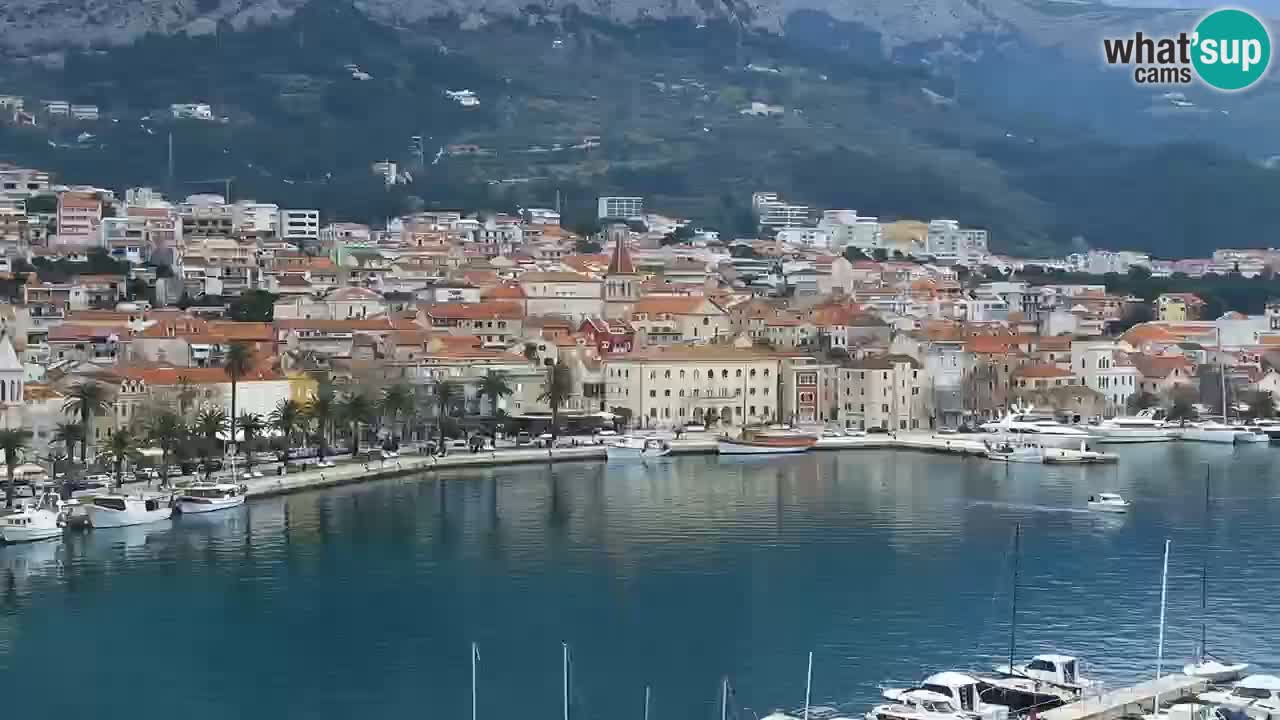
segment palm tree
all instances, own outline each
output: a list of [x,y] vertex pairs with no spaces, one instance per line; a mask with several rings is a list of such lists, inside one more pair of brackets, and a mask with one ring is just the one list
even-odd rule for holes
[[523,348],[523,355],[530,363],[536,363],[538,356],[538,350],[536,344],[532,343],[526,343]]
[[297,402],[291,399],[286,399],[278,402],[275,408],[268,417],[271,427],[279,431],[284,438],[286,451],[291,447],[293,436],[303,424],[303,409]]
[[481,379],[479,386],[479,393],[481,397],[487,398],[491,401],[492,413],[495,417],[498,413],[498,404],[501,398],[513,395],[513,390],[507,380],[506,372],[489,370]]
[[240,429],[244,436],[244,440],[247,471],[252,471],[254,463],[253,448],[256,439],[261,436],[266,427],[261,417],[254,413],[246,412],[240,415],[238,422]]
[[545,402],[550,406],[552,414],[552,445],[554,445],[558,430],[559,410],[572,393],[572,376],[568,366],[563,360],[559,360],[553,365],[547,368],[542,392],[539,396],[539,401]]
[[187,429],[180,416],[173,412],[166,410],[151,417],[147,423],[145,431],[148,438],[159,446],[162,452],[160,476],[160,488],[168,486],[168,472],[171,454],[175,453],[181,445],[187,435]]
[[316,433],[318,440],[317,450],[319,459],[323,461],[328,451],[328,446],[332,431],[332,427],[339,410],[337,399],[331,385],[326,383],[321,385],[318,392],[312,395],[310,400],[304,408],[304,414],[316,424]]
[[92,421],[95,416],[107,411],[110,398],[110,392],[107,386],[92,380],[76,382],[68,391],[63,406],[63,412],[80,418],[81,424],[84,429],[84,439],[81,445],[81,464],[85,465],[87,448],[91,435]]
[[179,405],[179,410],[182,417],[186,417],[189,409],[198,397],[198,391],[189,377],[185,375],[180,375],[177,380],[177,391],[176,393]]
[[75,458],[75,450],[76,444],[83,441],[84,437],[84,431],[83,426],[78,423],[72,422],[60,422],[56,424],[53,435],[53,441],[63,443],[68,460]]
[[218,448],[218,435],[226,431],[228,424],[228,416],[221,408],[211,407],[203,410],[197,415],[193,430],[201,439],[199,450],[204,470],[205,479],[208,480],[212,471],[212,459]]
[[[398,382],[386,388],[383,392],[380,404],[382,413],[390,418],[393,436],[395,435],[402,416],[406,416],[413,410],[414,400],[412,387],[402,382]],[[397,437],[402,438],[405,434],[402,430]]]
[[253,362],[252,348],[246,343],[237,341],[231,343],[225,355],[223,364],[224,370],[231,382],[231,397],[229,437],[233,447],[237,440],[236,422],[237,416],[237,392],[239,379],[248,374],[252,368]]
[[128,428],[122,428],[113,434],[108,443],[108,453],[112,459],[114,471],[114,487],[120,487],[122,483],[122,471],[125,460],[135,457],[137,453],[137,439],[132,430]]
[[340,414],[346,422],[350,425],[352,442],[351,454],[353,458],[358,455],[360,446],[360,430],[362,425],[367,424],[371,421],[375,412],[374,404],[363,391],[358,391],[348,396],[341,405]]
[[32,433],[23,429],[6,429],[0,430],[0,449],[4,454],[4,461],[7,469],[6,500],[6,508],[12,508],[15,494],[15,469],[21,453],[27,449]]
[[432,388],[432,395],[436,420],[436,433],[438,445],[438,451],[444,444],[442,421],[463,396],[463,389],[458,383],[448,380],[442,380],[435,383]]

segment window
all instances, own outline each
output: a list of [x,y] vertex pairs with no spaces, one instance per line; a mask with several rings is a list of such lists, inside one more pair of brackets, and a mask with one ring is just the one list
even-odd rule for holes
[[651,389],[649,392],[649,397],[654,398],[656,398],[656,390]]
[[757,370],[753,369],[752,368],[749,372],[749,377],[751,378],[755,378],[757,374]]
[[685,379],[686,373],[683,369],[679,371],[679,378],[681,379]]
[[664,396],[666,397],[670,397],[671,395],[671,391],[670,389],[666,389],[665,391],[664,389]]
[[728,379],[729,377],[729,372],[727,369],[723,369],[721,375],[722,379]]
[[737,369],[735,377],[738,378],[742,378],[743,374],[743,372],[741,369]]
[[671,377],[671,372],[670,370],[666,370],[664,374],[664,379],[670,379]]
[[749,395],[753,395],[752,396],[756,395],[757,391],[757,389],[753,387],[749,389]]
[[656,379],[656,371],[650,371],[649,375],[649,379],[653,380]]
[[1056,672],[1056,668],[1053,663],[1045,660],[1035,659],[1030,662],[1027,666],[1027,670],[1034,670]]
[[685,397],[685,390],[681,389],[678,394],[679,394],[679,397]]
[[882,412],[884,413],[888,413],[889,411],[889,405],[887,404],[882,404]]
[[910,393],[914,396],[918,396],[920,393],[920,389],[917,385],[912,387],[912,393]]

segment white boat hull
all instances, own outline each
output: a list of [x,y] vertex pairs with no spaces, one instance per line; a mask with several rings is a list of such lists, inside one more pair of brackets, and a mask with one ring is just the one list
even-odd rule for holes
[[1203,430],[1196,428],[1187,428],[1181,432],[1181,439],[1187,441],[1222,444],[1234,444],[1238,442],[1238,438],[1245,433],[1233,431],[1215,430]]
[[95,528],[112,528],[146,524],[163,521],[171,518],[173,510],[172,506],[166,505],[152,511],[128,509],[123,511],[111,510],[91,505],[87,507],[91,526]]
[[987,451],[987,457],[992,460],[999,462],[1041,464],[1045,462],[1045,452],[1039,448],[1019,448],[1011,452]]
[[1088,509],[1097,512],[1119,514],[1128,513],[1130,509],[1130,504],[1126,502],[1121,504],[1117,503],[1089,502]]
[[213,512],[242,506],[245,502],[245,495],[237,495],[233,497],[219,499],[199,500],[187,498],[180,498],[177,504],[177,510],[182,514],[195,514]]
[[40,527],[4,528],[1,532],[4,542],[12,544],[32,542],[60,537],[63,533],[62,527]]
[[1100,426],[1094,430],[1097,436],[1096,442],[1104,444],[1117,444],[1167,442],[1174,439],[1174,435],[1169,429],[1155,428],[1109,428]]
[[1236,442],[1239,443],[1269,443],[1271,439],[1266,433],[1258,432],[1245,432],[1238,435]]
[[1222,683],[1237,680],[1243,676],[1249,665],[1245,663],[1227,665],[1209,660],[1198,663],[1189,664],[1183,667],[1184,674],[1193,677],[1202,678],[1215,683]]
[[773,454],[790,454],[808,452],[813,445],[779,446],[770,446],[718,441],[717,445],[718,453],[724,455],[750,455]]

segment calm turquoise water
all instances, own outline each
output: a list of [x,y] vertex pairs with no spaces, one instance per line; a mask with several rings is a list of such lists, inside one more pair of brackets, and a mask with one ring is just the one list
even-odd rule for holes
[[[865,451],[731,462],[693,456],[645,466],[522,466],[401,480],[256,502],[220,517],[184,518],[156,527],[98,531],[36,546],[0,548],[0,676],[8,715],[155,718],[462,718],[469,713],[469,642],[480,643],[480,717],[559,718],[561,641],[572,646],[574,718],[641,718],[644,685],[652,685],[654,718],[716,718],[720,677],[730,677],[740,718],[803,701],[806,654],[815,651],[814,698],[863,710],[884,683],[916,680],[929,670],[988,667],[1008,652],[1008,594],[1013,524],[1024,526],[1017,656],[1056,650],[1082,656],[1087,672],[1113,685],[1154,673],[1162,542],[1173,539],[1166,668],[1190,658],[1199,632],[1199,570],[1207,548],[1211,559],[1211,649],[1280,672],[1280,478],[1274,470],[1280,449],[1167,445],[1124,449],[1119,468],[1043,468],[916,454]],[[1090,493],[1117,488],[1136,504],[1136,513],[1121,520],[1081,511]],[[1216,468],[1209,548],[1203,526],[1204,464]]]

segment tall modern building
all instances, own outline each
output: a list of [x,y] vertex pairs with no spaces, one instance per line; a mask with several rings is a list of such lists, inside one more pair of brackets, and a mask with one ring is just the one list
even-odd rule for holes
[[630,197],[610,196],[598,198],[597,219],[626,220],[642,220],[644,215],[644,202],[642,197]]

